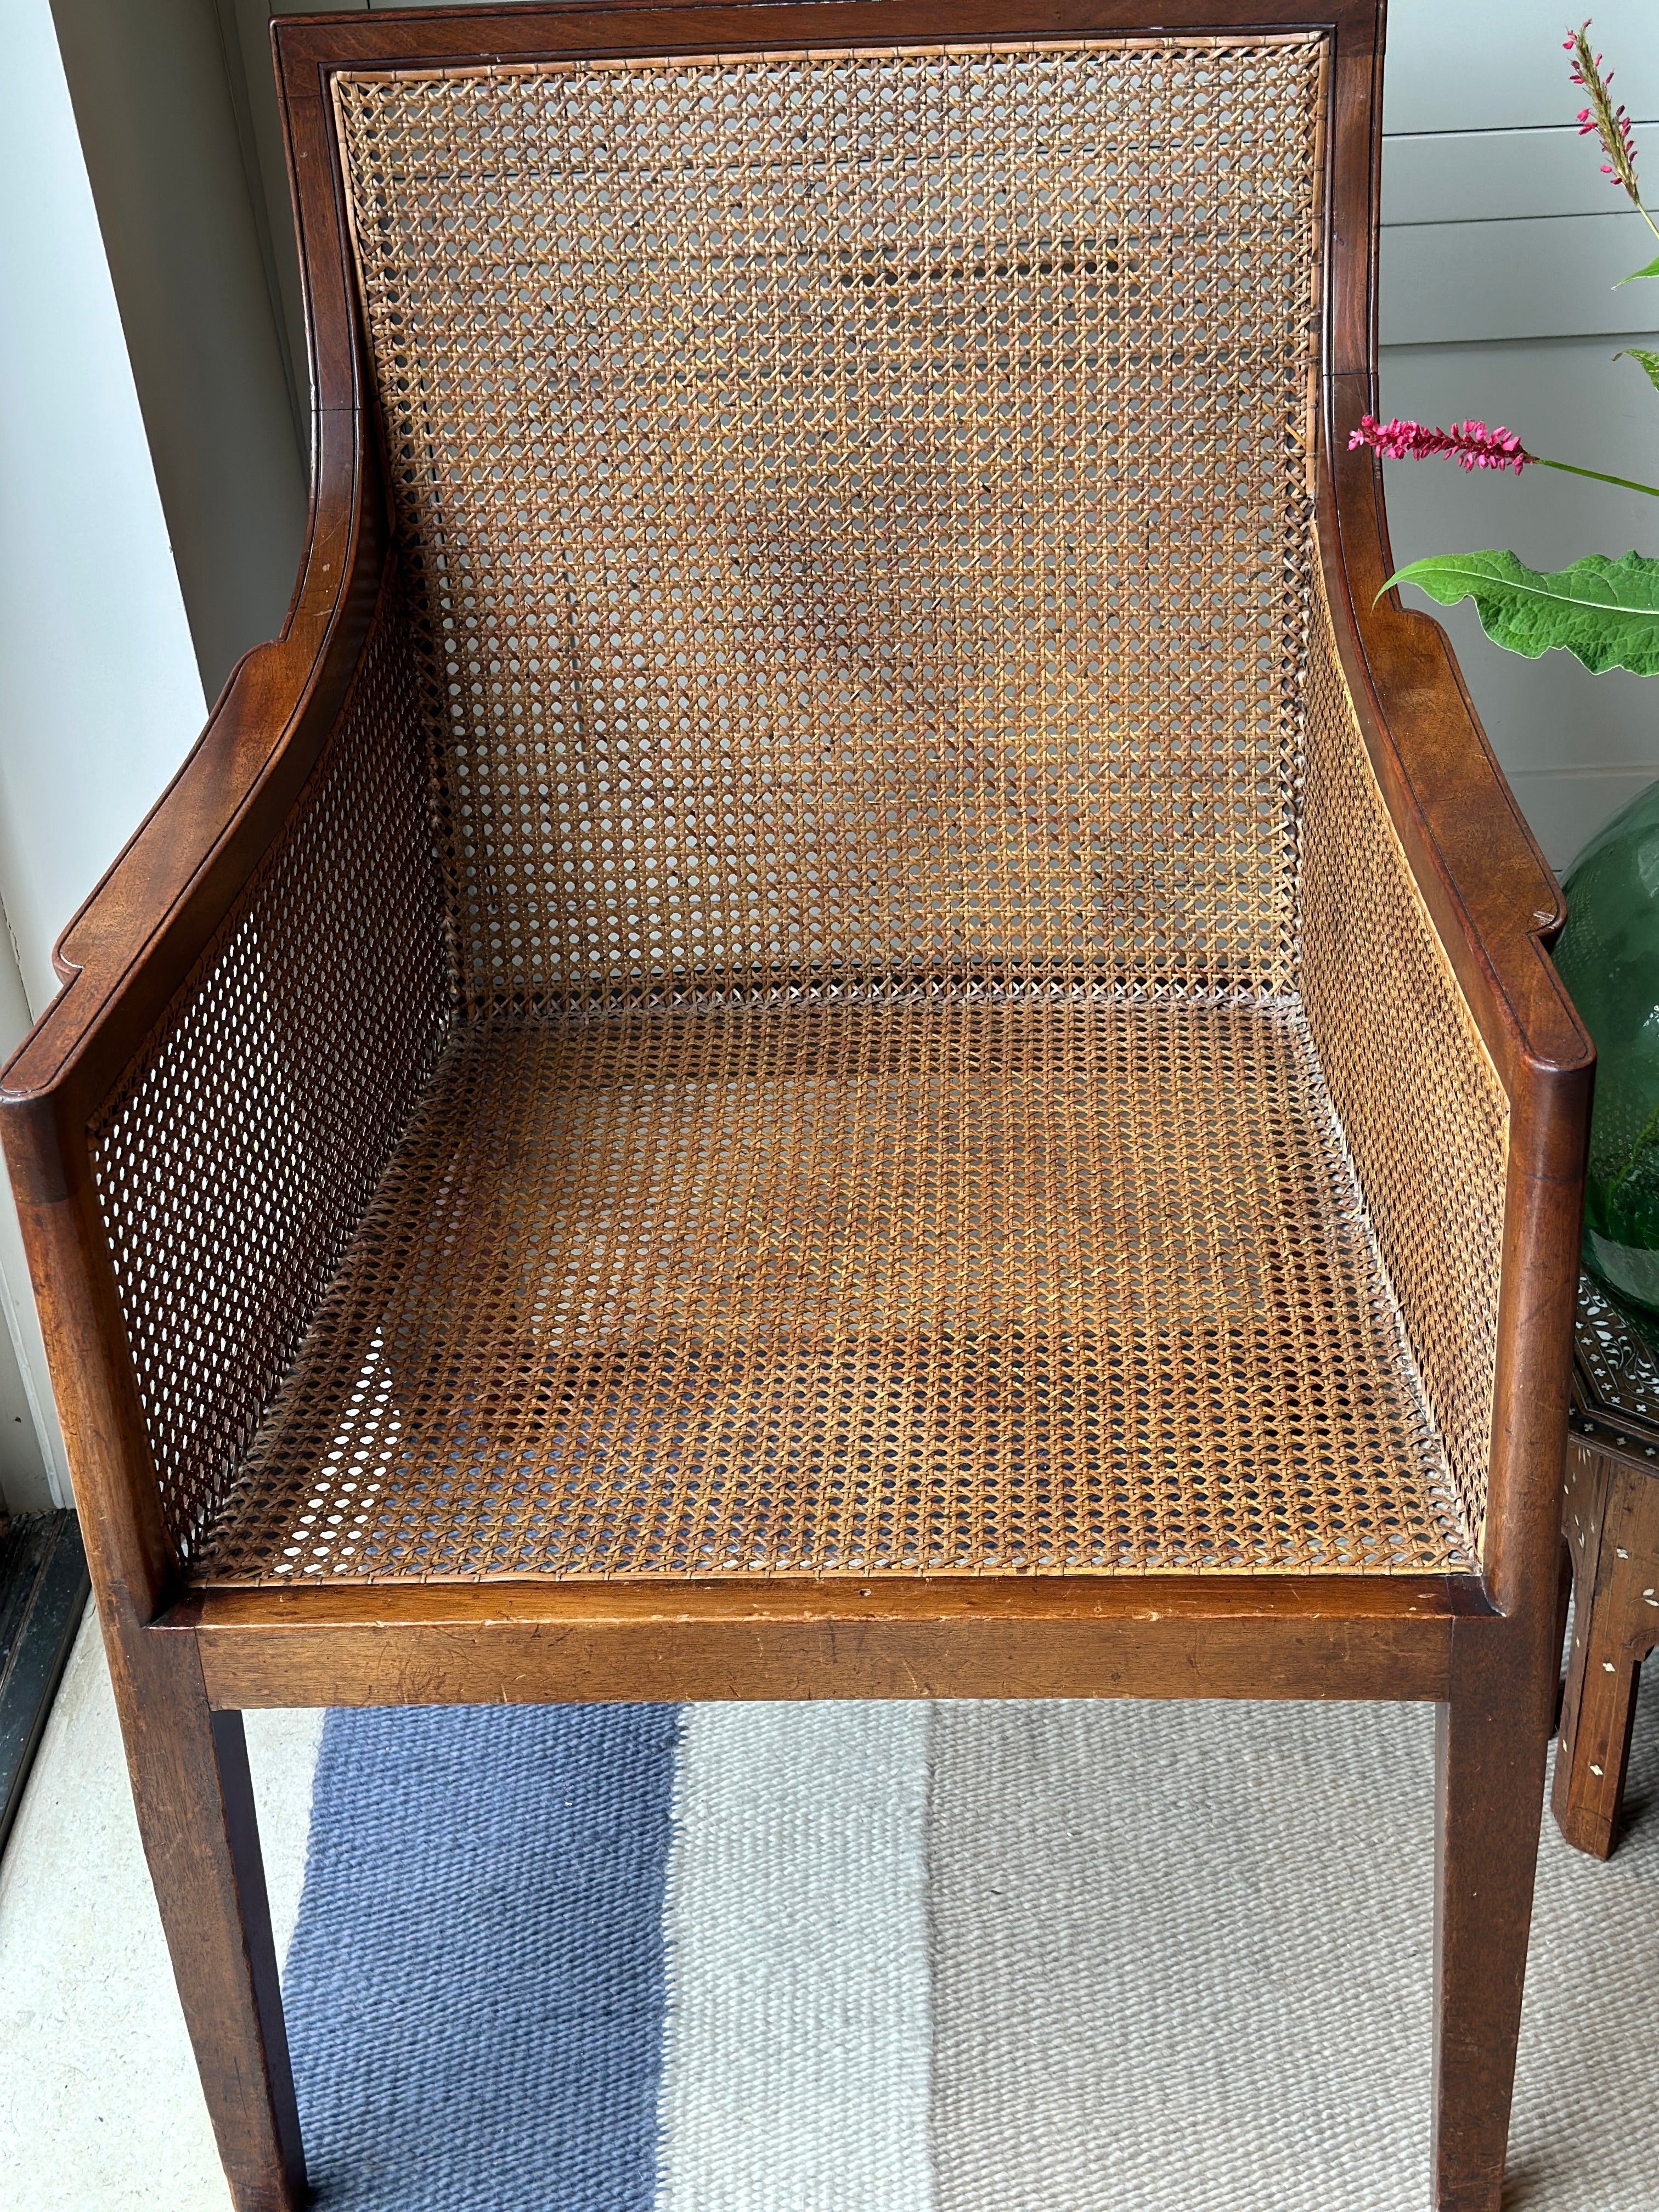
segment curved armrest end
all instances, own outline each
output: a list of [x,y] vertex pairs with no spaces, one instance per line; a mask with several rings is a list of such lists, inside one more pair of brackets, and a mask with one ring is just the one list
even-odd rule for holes
[[373,428],[353,409],[319,416],[318,472],[311,530],[293,600],[281,636],[251,650],[234,668],[198,741],[163,794],[59,938],[53,961],[64,984],[0,1073],[0,1109],[60,1093],[63,1109],[82,1125],[146,1036],[278,833],[335,724],[369,632],[385,571],[388,537]]
[[1367,379],[1332,377],[1326,416],[1329,466],[1321,468],[1319,525],[1325,577],[1343,668],[1373,764],[1420,890],[1500,1075],[1513,1097],[1518,1082],[1547,1078],[1587,1095],[1595,1051],[1547,954],[1566,917],[1564,896],[1510,790],[1476,714],[1443,626],[1430,616],[1403,609],[1395,592],[1378,598],[1393,568],[1382,497],[1381,466],[1367,451],[1349,452],[1347,438],[1370,399]]

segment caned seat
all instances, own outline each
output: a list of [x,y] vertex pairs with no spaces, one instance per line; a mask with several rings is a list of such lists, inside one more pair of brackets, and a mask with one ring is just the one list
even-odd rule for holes
[[1376,9],[1176,3],[1149,29],[1117,0],[931,12],[908,0],[803,7],[379,11],[277,29],[318,389],[313,534],[284,636],[246,662],[192,760],[61,948],[68,988],[9,1071],[4,1121],[180,1984],[239,2205],[293,2203],[303,2177],[234,1714],[243,1705],[594,1697],[1196,1694],[1418,1697],[1443,1708],[1437,2202],[1496,2212],[1548,1714],[1554,1536],[1589,1051],[1542,951],[1559,902],[1477,730],[1438,632],[1392,604],[1372,467],[1346,441],[1370,400]]
[[452,1042],[192,1568],[208,1583],[371,1577],[1200,1570],[1459,1571],[1474,1565],[1462,1509],[1298,1006],[915,991],[817,1004],[483,1021]]

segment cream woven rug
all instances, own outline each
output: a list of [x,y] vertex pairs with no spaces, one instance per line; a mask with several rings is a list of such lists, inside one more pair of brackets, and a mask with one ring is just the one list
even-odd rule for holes
[[[377,1723],[294,1713],[249,1716],[260,1814],[323,2212],[1330,2212],[1425,2207],[1433,1716],[1421,1707],[853,1705],[386,1716]],[[0,2204],[58,2212],[225,2212],[227,2203],[137,1836],[101,1648],[88,1621],[0,1875]],[[1649,2212],[1659,2191],[1659,1682],[1638,1723],[1631,1832],[1606,1868],[1569,1852],[1547,1819],[1515,2125],[1510,2212]]]
[[[1423,1707],[1054,1705],[834,1705],[332,1716],[322,1745],[306,1891],[286,1974],[297,2073],[315,2178],[345,2212],[1417,2212],[1427,2203],[1433,1714]],[[1639,2212],[1659,2198],[1659,1692],[1636,1747],[1632,1832],[1607,1868],[1571,1854],[1547,1823],[1508,2203],[1526,2212]]]
[[[1018,2207],[1024,2212],[1419,2212],[1427,2202],[1434,1723],[1425,1708],[1262,1705],[940,1708],[935,1714],[929,1829],[934,1972],[933,2133],[941,2207]],[[1613,1862],[1601,1868],[1570,1851],[1547,1819],[1506,2204],[1528,2212],[1632,2212],[1659,2203],[1659,1822],[1640,1818]],[[1659,1786],[1659,1698],[1651,1697],[1632,1785],[1638,1805]]]

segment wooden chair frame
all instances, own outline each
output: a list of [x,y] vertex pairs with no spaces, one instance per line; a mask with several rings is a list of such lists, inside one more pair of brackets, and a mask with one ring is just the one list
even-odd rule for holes
[[1326,28],[1332,34],[1318,527],[1343,667],[1376,775],[1423,896],[1511,1105],[1487,1536],[1480,1577],[1059,1577],[534,1583],[192,1590],[167,1534],[88,1154],[88,1127],[282,826],[337,720],[367,635],[389,545],[387,504],[362,335],[356,314],[328,82],[334,69],[549,55],[733,50],[1128,31],[1144,24],[1141,0],[860,0],[728,7],[672,4],[428,10],[280,21],[275,44],[299,224],[314,402],[311,526],[283,634],[241,661],[177,779],[64,935],[56,960],[64,987],[8,1068],[0,1116],[48,1344],[144,1838],[211,2118],[240,2212],[299,2205],[306,2184],[240,1712],[261,1707],[643,1699],[1085,1696],[1431,1700],[1439,1709],[1434,2200],[1446,2212],[1498,2212],[1553,1691],[1559,1503],[1592,1054],[1546,954],[1563,918],[1559,890],[1504,787],[1438,625],[1376,595],[1391,570],[1378,470],[1347,438],[1373,397],[1382,9],[1376,0],[1161,0],[1160,29]]

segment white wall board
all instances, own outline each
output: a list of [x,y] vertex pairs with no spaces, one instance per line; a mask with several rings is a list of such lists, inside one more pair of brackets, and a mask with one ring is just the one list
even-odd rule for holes
[[1450,132],[1553,125],[1569,122],[1583,100],[1570,86],[1563,43],[1568,26],[1592,16],[1592,44],[1616,72],[1613,88],[1634,118],[1659,112],[1659,48],[1653,0],[1588,0],[1582,10],[1539,0],[1389,0],[1387,40],[1387,126],[1405,132]]

